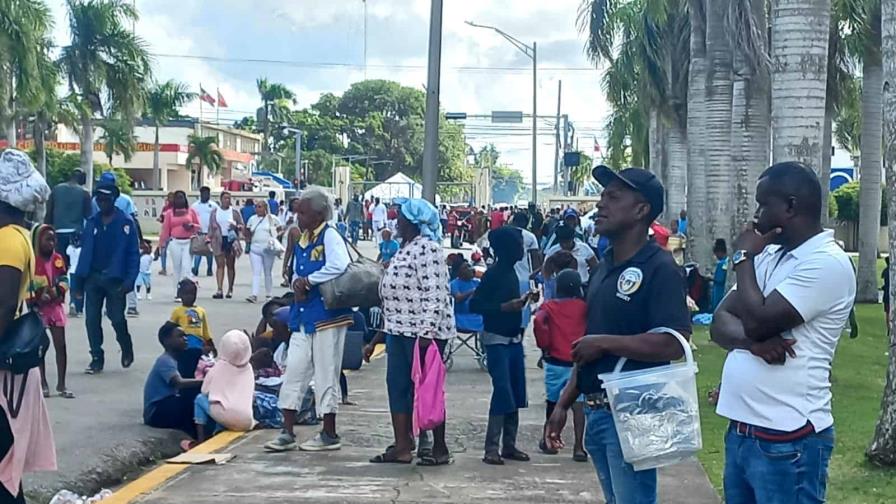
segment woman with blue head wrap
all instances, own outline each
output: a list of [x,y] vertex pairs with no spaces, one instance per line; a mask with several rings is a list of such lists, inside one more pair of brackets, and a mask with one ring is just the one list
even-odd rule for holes
[[[409,463],[413,460],[412,417],[414,410],[414,384],[411,377],[411,369],[415,348],[418,343],[421,350],[435,344],[440,354],[444,353],[449,339],[455,335],[454,317],[450,297],[448,273],[441,244],[441,226],[438,210],[426,200],[400,198],[392,201],[400,206],[397,228],[402,243],[385,272],[380,288],[385,329],[365,349],[365,355],[369,358],[375,345],[382,341],[383,332],[388,346],[386,381],[395,442],[381,454],[371,459],[371,463]],[[445,422],[433,429],[433,445],[431,450],[418,449],[418,465],[431,466],[448,464],[452,460],[445,441]]]

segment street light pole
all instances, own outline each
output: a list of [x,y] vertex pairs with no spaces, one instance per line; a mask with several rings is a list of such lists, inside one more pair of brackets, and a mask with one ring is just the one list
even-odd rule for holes
[[431,11],[429,41],[429,54],[426,105],[425,114],[424,149],[423,157],[422,186],[422,197],[435,205],[436,183],[438,174],[439,130],[439,101],[442,22],[443,0],[431,0]]
[[497,27],[486,25],[482,25],[466,20],[466,24],[475,27],[493,30],[504,38],[520,51],[532,60],[533,64],[533,105],[532,114],[533,118],[532,133],[532,188],[531,203],[537,203],[537,45],[534,41],[531,46],[510,35]]

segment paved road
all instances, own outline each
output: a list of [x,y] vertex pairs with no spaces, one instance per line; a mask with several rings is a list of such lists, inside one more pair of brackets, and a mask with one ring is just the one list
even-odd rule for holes
[[[411,466],[376,466],[365,462],[392,441],[384,384],[385,358],[349,375],[350,397],[360,405],[346,408],[340,416],[340,430],[345,443],[342,451],[315,455],[298,452],[274,455],[264,453],[260,446],[275,434],[271,431],[251,432],[228,450],[238,456],[225,466],[194,466],[142,500],[147,503],[212,502],[394,502],[601,502],[599,486],[591,464],[573,463],[570,453],[552,457],[535,453],[544,413],[541,373],[535,366],[534,343],[527,341],[530,408],[522,412],[521,445],[533,455],[533,463],[491,467],[479,462],[490,390],[488,375],[480,370],[466,349],[459,354],[448,378],[449,445],[455,456],[454,466],[428,469]],[[82,318],[71,323],[69,330],[70,386],[79,396],[74,400],[50,398],[49,403],[59,459],[59,472],[26,476],[26,488],[30,502],[44,503],[61,487],[85,493],[120,481],[126,475],[133,476],[160,459],[177,453],[181,434],[142,426],[142,387],[145,376],[160,351],[155,330],[166,319],[174,305],[170,278],[155,276],[155,300],[141,303],[141,318],[129,320],[135,341],[136,361],[130,370],[119,369],[115,340],[107,335],[107,371],[98,377],[81,374],[89,359]],[[200,278],[200,305],[207,309],[215,336],[233,328],[255,328],[261,307],[244,302],[251,278],[247,259],[239,264],[237,300],[210,300],[215,288],[211,279]],[[718,499],[698,462],[686,462],[661,472],[661,502],[718,503]],[[299,428],[301,440],[313,435],[314,428]],[[362,242],[362,252],[373,255],[373,244]]]

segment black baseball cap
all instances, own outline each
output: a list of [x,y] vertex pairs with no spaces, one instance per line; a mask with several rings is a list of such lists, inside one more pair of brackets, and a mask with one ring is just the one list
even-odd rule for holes
[[614,181],[618,181],[643,195],[651,207],[650,221],[655,220],[664,210],[664,189],[662,184],[654,174],[642,168],[627,168],[617,172],[604,165],[598,165],[593,169],[592,174],[594,178],[601,186],[606,187]]

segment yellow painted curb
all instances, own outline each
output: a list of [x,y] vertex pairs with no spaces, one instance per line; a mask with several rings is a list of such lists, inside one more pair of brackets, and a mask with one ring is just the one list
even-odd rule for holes
[[[171,464],[165,463],[124,486],[109,497],[103,500],[103,504],[127,504],[133,502],[138,498],[157,489],[170,479],[188,468],[189,464]],[[248,433],[239,432],[225,431],[213,437],[189,451],[202,454],[214,452],[226,447]]]

